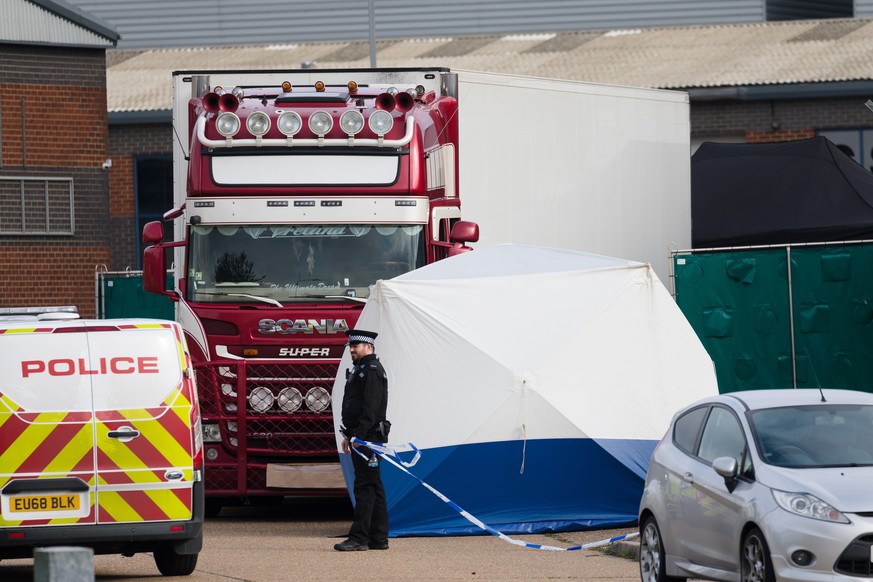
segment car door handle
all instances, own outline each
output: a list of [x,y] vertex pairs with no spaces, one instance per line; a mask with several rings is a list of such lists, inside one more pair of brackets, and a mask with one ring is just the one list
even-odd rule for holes
[[694,478],[692,473],[690,472],[685,472],[682,476],[682,480],[685,482],[689,484],[693,484],[694,482]]
[[139,436],[140,432],[133,429],[126,427],[124,427],[118,430],[108,432],[107,436],[111,438],[124,439],[131,439]]

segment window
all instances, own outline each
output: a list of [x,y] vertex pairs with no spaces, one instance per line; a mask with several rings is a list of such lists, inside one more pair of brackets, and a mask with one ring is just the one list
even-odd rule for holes
[[703,460],[711,463],[718,457],[731,457],[737,460],[738,466],[742,465],[746,444],[742,428],[736,416],[726,408],[718,407],[713,407],[705,426],[701,438],[698,455]]
[[869,171],[873,172],[873,130],[849,129],[851,130],[831,130],[819,131],[818,135],[825,137],[833,143],[844,153],[849,157],[853,159]]
[[699,407],[688,412],[676,420],[674,428],[673,439],[677,447],[690,454],[693,454],[697,440],[701,425],[706,415],[707,407]]
[[[135,181],[136,223],[137,231],[134,236],[138,246],[137,251],[138,260],[141,265],[142,257],[141,236],[144,225],[150,221],[161,220],[164,213],[172,209],[174,204],[173,187],[173,172],[171,156],[160,156],[140,157],[135,159]],[[165,233],[164,240],[168,241],[173,239],[173,229],[165,226]]]
[[0,235],[74,235],[73,178],[41,177],[10,177],[0,177]]

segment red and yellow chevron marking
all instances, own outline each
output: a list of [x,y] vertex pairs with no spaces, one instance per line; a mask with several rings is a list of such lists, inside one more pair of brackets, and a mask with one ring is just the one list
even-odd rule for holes
[[[101,522],[131,522],[190,519],[192,515],[193,451],[191,400],[183,392],[184,382],[168,394],[161,407],[99,412],[92,416],[89,412],[55,413],[27,413],[6,395],[0,394],[0,442],[11,444],[0,452],[0,480],[4,483],[14,475],[32,478],[77,476],[91,485],[89,517],[15,521],[0,520],[0,526],[31,526],[95,522],[94,435],[95,424],[97,439],[96,468],[100,476],[97,492],[98,506],[95,517]],[[108,437],[108,432],[128,425],[140,432],[140,436],[127,442]],[[167,471],[179,471],[184,476],[179,480],[167,481]]]
[[99,514],[98,519],[99,523],[177,520],[190,519],[192,514],[192,492],[193,472],[189,469],[183,471],[184,479],[179,488],[168,488],[162,471],[153,471],[147,468],[136,471],[111,470],[112,461],[99,450],[98,463],[104,469],[100,476],[99,495]]
[[[91,412],[61,412],[27,413],[4,393],[0,398],[0,442],[7,444],[0,452],[0,488],[14,476],[32,478],[78,477],[87,482],[94,484],[93,431]],[[95,519],[93,492],[90,496],[90,516],[80,518],[61,518],[49,520],[5,520],[0,515],[0,526],[45,525],[84,523],[93,523]]]
[[[167,520],[190,519],[192,512],[193,459],[191,427],[189,416],[190,402],[180,395],[172,399],[175,406],[163,408],[139,409],[99,412],[97,416],[98,446],[98,470],[101,485],[99,496],[99,521],[132,522],[148,520]],[[106,433],[122,426],[130,426],[142,435],[126,443],[119,443],[105,437]],[[182,488],[169,488],[164,473],[169,470],[177,470],[183,473],[183,479],[172,484]],[[127,487],[110,490],[113,485],[136,485],[140,487]]]
[[55,330],[51,328],[13,328],[11,329],[0,330],[0,335],[5,334],[11,334],[22,333],[26,334],[41,333],[50,333]]

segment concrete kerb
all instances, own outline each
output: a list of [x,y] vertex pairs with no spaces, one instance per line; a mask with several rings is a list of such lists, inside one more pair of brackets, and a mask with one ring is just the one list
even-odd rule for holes
[[609,554],[629,559],[638,561],[640,553],[640,545],[638,541],[632,540],[623,540],[607,546],[606,545],[605,552]]

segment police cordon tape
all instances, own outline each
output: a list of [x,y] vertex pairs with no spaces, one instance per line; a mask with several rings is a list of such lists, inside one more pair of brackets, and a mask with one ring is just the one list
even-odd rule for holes
[[[350,441],[366,447],[378,454],[383,460],[387,461],[414,479],[457,512],[468,521],[483,530],[511,544],[528,548],[551,551],[571,551],[596,548],[637,537],[639,533],[632,533],[565,548],[532,543],[514,539],[489,526],[465,510],[408,470],[417,463],[421,456],[420,450],[411,443],[397,445],[371,442],[352,437]],[[407,462],[400,459],[398,453],[414,451],[415,455],[411,461]],[[366,460],[369,460],[366,455],[353,446],[352,450]]]

